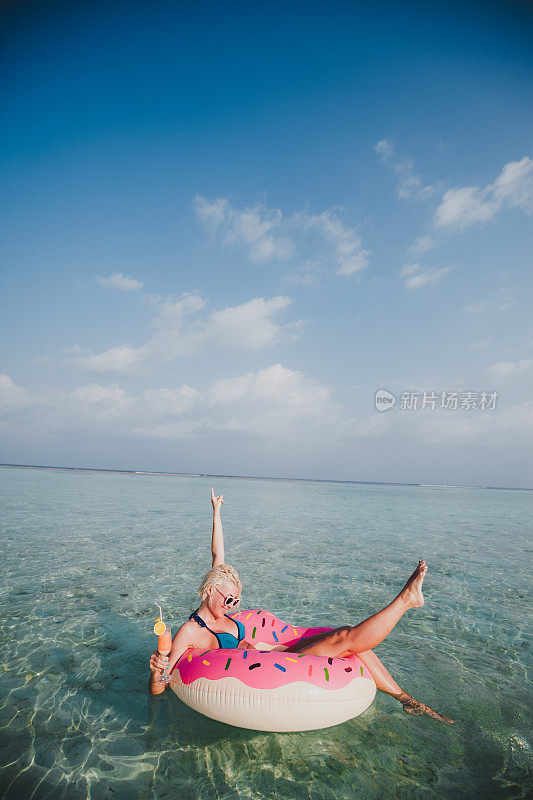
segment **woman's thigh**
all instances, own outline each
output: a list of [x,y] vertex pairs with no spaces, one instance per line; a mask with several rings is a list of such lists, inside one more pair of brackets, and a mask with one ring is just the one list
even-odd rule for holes
[[288,647],[284,652],[303,653],[310,655],[318,655],[332,657],[342,657],[349,654],[352,651],[347,650],[347,633],[350,629],[350,626],[343,626],[332,630],[302,638],[296,643]]

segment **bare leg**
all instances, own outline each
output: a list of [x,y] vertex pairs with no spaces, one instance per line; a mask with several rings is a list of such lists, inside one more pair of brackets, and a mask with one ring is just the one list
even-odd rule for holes
[[349,648],[357,653],[370,650],[383,641],[406,611],[410,609],[423,606],[424,600],[422,593],[422,584],[427,571],[427,567],[424,561],[420,561],[417,567],[398,596],[386,608],[353,627],[349,633]]
[[416,700],[411,696],[404,692],[394,680],[381,661],[372,650],[357,654],[359,658],[370,671],[378,689],[392,696],[401,703],[404,711],[411,715],[427,715],[441,722],[454,724],[453,720],[433,710],[428,706]]
[[310,641],[302,640],[302,644],[295,647],[290,647],[291,651],[319,655],[327,655],[340,656],[344,653],[358,653],[371,650],[383,641],[406,611],[410,609],[423,606],[424,600],[422,593],[422,585],[427,568],[425,561],[420,561],[417,567],[398,596],[387,607],[355,626],[340,628],[330,634],[319,634],[313,637],[309,637]]
[[397,698],[402,705],[405,712],[411,715],[426,715],[441,722],[451,724],[456,724],[455,721],[442,714],[435,711],[425,704],[421,702],[404,692]]
[[401,687],[396,683],[379,658],[372,650],[357,653],[358,657],[369,670],[375,682],[378,689],[394,697],[398,698],[402,693]]
[[420,561],[418,566],[410,577],[402,591],[389,606],[356,626],[340,628],[333,631],[315,635],[302,640],[286,650],[294,652],[340,657],[356,653],[370,671],[378,689],[391,695],[401,703],[405,712],[411,715],[427,715],[442,722],[453,723],[451,719],[434,711],[402,690],[372,650],[376,646],[385,638],[405,612],[410,608],[421,607],[424,603],[422,592],[422,584],[427,568],[425,561]]

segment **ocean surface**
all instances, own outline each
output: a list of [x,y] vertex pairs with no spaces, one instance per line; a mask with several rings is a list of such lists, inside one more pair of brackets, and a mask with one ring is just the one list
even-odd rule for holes
[[[175,477],[1,468],[0,691],[0,798],[11,800],[145,799],[260,800],[350,800],[427,798],[525,798],[531,790],[532,759],[528,675],[531,636],[527,629],[533,522],[533,493],[524,491],[353,484],[227,478]],[[171,691],[155,698],[147,694],[148,660],[157,640],[152,630],[158,600],[175,630],[198,604],[196,589],[210,564],[211,486],[226,499],[222,510],[227,560],[238,570],[244,585],[242,608],[263,607],[287,622],[311,626],[355,624],[393,599],[420,558],[428,561],[424,608],[408,613],[376,651],[403,689],[459,722],[449,727],[426,717],[408,717],[395,700],[381,693],[362,716],[327,730],[281,734],[239,729],[207,719],[183,705]]]

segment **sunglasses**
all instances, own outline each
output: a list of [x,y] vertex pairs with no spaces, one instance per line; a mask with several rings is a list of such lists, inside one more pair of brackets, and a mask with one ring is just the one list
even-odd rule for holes
[[239,604],[240,600],[240,598],[235,598],[231,596],[229,596],[225,597],[222,592],[215,587],[212,588],[215,588],[217,592],[223,596],[224,600],[224,605],[227,607],[233,607]]

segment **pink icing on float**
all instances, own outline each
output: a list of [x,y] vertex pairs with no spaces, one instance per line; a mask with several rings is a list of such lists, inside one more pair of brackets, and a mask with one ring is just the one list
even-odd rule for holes
[[332,628],[311,628],[288,625],[264,609],[253,609],[229,615],[243,622],[246,630],[245,640],[254,644],[259,650],[225,649],[187,651],[174,667],[171,689],[188,705],[206,716],[235,726],[267,731],[298,731],[330,727],[360,714],[369,707],[376,693],[375,683],[369,671],[356,655],[340,658],[283,652],[271,649],[281,645],[289,646],[303,637],[327,631]]

